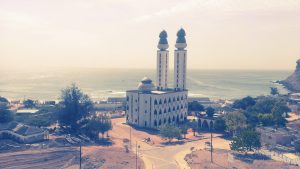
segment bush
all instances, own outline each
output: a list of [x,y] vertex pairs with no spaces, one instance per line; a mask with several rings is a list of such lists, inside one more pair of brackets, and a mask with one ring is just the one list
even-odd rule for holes
[[112,126],[110,118],[106,116],[102,115],[100,116],[94,116],[90,119],[87,119],[87,123],[86,126],[83,127],[83,130],[86,135],[92,139],[93,139],[97,140],[99,137],[99,133],[103,134],[102,135],[102,138],[104,138],[105,131],[106,132],[107,132],[112,129]]
[[169,140],[170,143],[172,140],[172,139],[177,138],[181,138],[181,132],[180,128],[177,127],[172,125],[165,125],[161,127],[160,128],[160,133],[161,137],[166,138]]
[[234,102],[232,107],[238,109],[242,109],[244,110],[251,106],[252,106],[257,102],[254,100],[255,99],[249,96],[246,97],[242,99],[238,100],[237,100]]
[[14,118],[14,113],[11,111],[7,109],[1,108],[0,111],[0,123],[7,123],[13,120]]
[[294,143],[294,147],[296,152],[300,152],[300,140],[296,140]]
[[214,125],[214,130],[218,132],[224,132],[226,128],[225,120],[221,117],[218,117],[215,122]]
[[243,131],[238,135],[239,136],[234,137],[230,145],[231,150],[239,151],[240,152],[244,152],[246,153],[250,151],[253,151],[260,148],[261,147],[260,138],[260,137],[259,133],[258,133],[252,129],[247,129]]
[[215,109],[211,107],[209,107],[206,109],[206,113],[208,117],[212,118],[215,112]]

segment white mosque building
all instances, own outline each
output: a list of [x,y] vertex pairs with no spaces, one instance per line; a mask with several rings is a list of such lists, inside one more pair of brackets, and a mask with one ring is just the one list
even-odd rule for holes
[[160,39],[158,45],[157,58],[156,87],[153,83],[152,80],[146,77],[139,83],[137,90],[128,90],[126,93],[126,119],[127,123],[139,127],[154,128],[154,129],[158,128],[162,125],[169,124],[177,124],[185,120],[187,116],[188,103],[187,98],[188,91],[186,88],[186,72],[187,52],[185,49],[187,46],[185,36],[186,35],[184,29],[180,29],[177,34],[177,37],[174,54],[174,84],[173,88],[168,87],[169,53],[168,48],[167,33],[166,31],[162,31],[159,36]]

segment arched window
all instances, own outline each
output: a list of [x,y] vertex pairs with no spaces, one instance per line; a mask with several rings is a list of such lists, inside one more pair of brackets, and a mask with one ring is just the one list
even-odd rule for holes
[[165,98],[164,101],[165,105],[167,102],[167,100]]
[[162,104],[161,98],[159,101],[159,104]]
[[158,104],[156,99],[155,98],[154,105],[157,105]]
[[173,107],[173,111],[177,110],[175,109],[177,108]]
[[154,115],[157,115],[157,110],[155,110],[154,113]]
[[177,110],[179,110],[179,104],[177,107]]
[[180,100],[178,95],[177,100],[178,102]]
[[171,122],[171,118],[169,116],[168,121],[169,125]]
[[174,96],[173,98],[173,102],[177,101],[176,100]]
[[183,115],[181,114],[180,118],[183,119]]
[[168,102],[171,103],[171,99],[170,97]]
[[174,123],[175,119],[175,116],[173,116],[172,120]]
[[163,122],[164,122],[165,125],[166,121],[166,119],[165,117]]
[[162,112],[163,111],[159,110],[159,114],[162,114]]
[[155,119],[154,124],[154,126],[157,126],[157,121]]
[[159,120],[159,125],[158,123],[159,127],[161,124],[161,120]]
[[169,106],[168,112],[171,112],[171,108]]

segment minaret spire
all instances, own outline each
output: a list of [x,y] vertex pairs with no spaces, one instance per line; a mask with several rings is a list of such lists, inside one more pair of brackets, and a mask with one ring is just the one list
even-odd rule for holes
[[187,52],[185,49],[187,46],[186,40],[185,38],[186,34],[183,28],[181,28],[177,33],[177,38],[175,46],[177,48],[174,52],[174,86],[175,90],[185,90],[186,88],[186,68],[187,56]]
[[157,80],[156,78],[157,85],[156,83],[158,91],[159,90],[162,90],[167,89],[168,79],[169,58],[169,51],[167,50],[169,46],[168,44],[167,37],[167,33],[164,29],[159,35],[159,41],[158,46],[157,46],[159,50],[157,50]]

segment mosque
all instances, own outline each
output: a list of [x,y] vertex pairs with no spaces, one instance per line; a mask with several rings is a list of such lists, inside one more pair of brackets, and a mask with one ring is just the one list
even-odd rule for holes
[[159,35],[159,40],[157,54],[156,81],[156,87],[153,83],[152,80],[146,77],[142,79],[138,86],[138,90],[130,90],[126,91],[126,122],[129,124],[140,127],[151,128],[158,129],[161,125],[170,124],[177,124],[183,121],[187,118],[187,112],[188,106],[187,97],[188,91],[186,88],[186,74],[187,50],[184,49],[187,47],[185,36],[186,36],[184,29],[180,29],[177,33],[177,38],[174,53],[174,77],[173,88],[168,87],[169,53],[168,49],[167,32],[163,30]]

